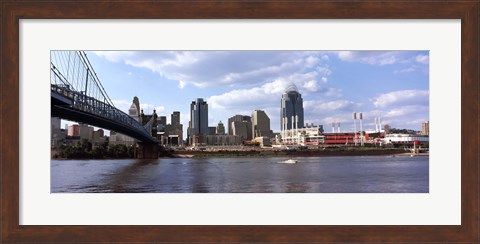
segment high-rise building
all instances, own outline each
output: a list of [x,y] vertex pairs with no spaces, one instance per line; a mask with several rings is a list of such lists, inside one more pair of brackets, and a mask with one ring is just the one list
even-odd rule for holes
[[[252,133],[252,125],[251,118],[250,116],[242,115],[236,115],[228,119],[228,134],[231,135],[240,135],[245,140],[249,140],[253,138]],[[245,131],[245,133],[242,132]]]
[[165,130],[165,128],[167,124],[166,120],[166,116],[159,116],[157,119],[157,131],[160,132],[164,132]]
[[86,139],[90,142],[91,142],[93,138],[93,134],[94,128],[86,124],[80,123],[79,126],[79,133],[80,139]]
[[239,136],[240,136],[241,140],[250,140],[252,139],[251,132],[251,122],[243,121],[233,121],[231,124],[232,131],[232,135]]
[[281,131],[302,128],[304,127],[304,117],[303,100],[296,86],[292,82],[287,88],[282,96],[281,103],[281,108],[280,125]]
[[190,108],[190,118],[188,131],[188,141],[190,145],[197,144],[201,144],[206,143],[203,138],[209,133],[208,124],[208,103],[201,98],[197,98],[197,101],[192,101]]
[[178,111],[174,111],[171,115],[171,125],[179,125],[180,123],[180,112]]
[[56,148],[61,142],[65,140],[65,132],[62,132],[61,125],[61,119],[56,117],[51,117],[51,146],[52,148]]
[[158,116],[156,113],[156,109],[153,109],[153,113],[151,114],[145,114],[142,108],[140,115],[142,125],[144,126],[151,121],[152,121],[151,128],[151,135],[152,137],[156,137],[157,136],[158,128]]
[[208,129],[208,135],[215,135],[216,133],[216,127],[214,126],[209,126]]
[[253,138],[260,137],[265,137],[263,136],[271,137],[272,133],[270,129],[270,120],[267,114],[262,110],[254,110],[252,114],[251,120],[252,122],[252,134]]
[[[167,144],[173,146],[178,146],[183,145],[183,126],[180,122],[180,112],[176,111],[174,111],[171,115],[171,123],[164,126],[165,129],[160,134],[163,135],[163,139],[159,138],[160,139],[162,144]],[[166,124],[166,120],[165,116],[159,116],[164,118],[161,120]]]
[[141,107],[140,109],[140,105],[139,100],[137,96],[134,96],[133,103],[133,105],[134,103],[137,109],[137,111],[140,111]]
[[133,117],[134,118],[139,122],[140,122],[140,108],[139,101],[138,97],[135,96],[131,105],[129,109],[129,116]]
[[68,128],[67,132],[67,136],[72,137],[79,137],[80,135],[80,129],[78,124],[72,124],[74,125],[69,125]]
[[216,129],[216,133],[214,134],[220,135],[224,135],[225,133],[225,128],[222,122],[223,121],[220,121],[217,126]]
[[425,135],[429,135],[429,121],[426,121],[422,123],[422,134]]
[[[111,131],[109,138],[109,144],[114,145],[121,144],[129,146],[134,145],[136,141],[137,140],[133,138],[116,132]],[[128,112],[130,117],[134,118],[137,121],[142,124],[143,124],[143,116],[144,118],[143,110],[141,110],[139,100],[137,96],[135,96],[130,107]]]

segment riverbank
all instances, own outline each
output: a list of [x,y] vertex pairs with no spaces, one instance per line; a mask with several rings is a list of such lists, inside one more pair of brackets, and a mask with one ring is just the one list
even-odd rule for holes
[[[222,158],[245,157],[320,157],[343,156],[383,156],[387,155],[398,156],[428,156],[430,153],[422,153],[412,154],[411,152],[407,152],[403,149],[395,148],[369,148],[353,147],[351,148],[333,148],[297,150],[280,150],[262,149],[240,150],[227,150],[205,151],[164,151],[160,153],[159,158]],[[52,154],[52,159],[59,160],[80,160],[103,159],[107,160],[116,159],[132,159],[128,157],[120,157],[116,158],[112,157],[96,158],[61,158],[58,154]]]
[[[336,148],[334,149],[302,150],[285,150],[281,151],[269,150],[262,150],[228,151],[224,150],[216,151],[175,151],[166,153],[159,157],[188,158],[202,158],[225,157],[311,157],[334,156],[378,156],[387,155],[410,156],[412,153],[406,153],[404,149],[393,149],[377,148],[367,149],[363,148],[359,149],[342,149]],[[429,155],[427,153],[421,155]]]

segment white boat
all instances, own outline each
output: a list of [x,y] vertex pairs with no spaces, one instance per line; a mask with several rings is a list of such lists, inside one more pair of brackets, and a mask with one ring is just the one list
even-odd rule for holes
[[283,163],[294,164],[298,162],[298,160],[290,159],[286,160],[281,162]]

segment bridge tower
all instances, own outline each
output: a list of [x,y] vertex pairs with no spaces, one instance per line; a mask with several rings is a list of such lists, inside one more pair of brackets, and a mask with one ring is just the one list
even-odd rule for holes
[[137,141],[134,153],[134,157],[138,159],[154,159],[159,157],[159,150],[160,146],[158,143],[138,142]]

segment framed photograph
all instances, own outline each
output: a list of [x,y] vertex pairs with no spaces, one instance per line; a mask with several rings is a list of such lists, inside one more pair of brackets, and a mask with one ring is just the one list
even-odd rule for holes
[[[9,242],[227,242],[426,242],[475,243],[479,241],[478,187],[479,171],[479,28],[480,2],[467,0],[455,2],[342,1],[308,2],[272,1],[253,2],[235,1],[173,1],[25,2],[5,1],[2,5],[1,119],[2,241]],[[134,157],[139,160],[113,160],[121,157]]]

